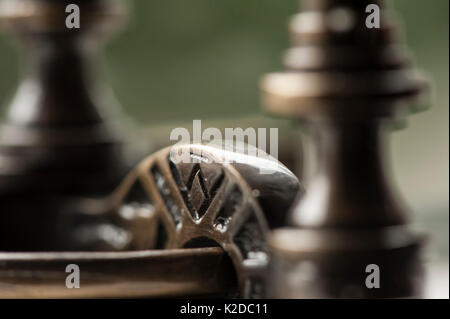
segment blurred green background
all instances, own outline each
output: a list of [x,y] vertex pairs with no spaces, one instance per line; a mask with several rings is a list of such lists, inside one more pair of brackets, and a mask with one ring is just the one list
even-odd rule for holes
[[[133,1],[133,17],[129,23],[128,28],[114,38],[105,48],[106,75],[125,111],[145,126],[154,127],[162,124],[189,123],[194,119],[239,119],[260,115],[258,81],[262,74],[281,69],[281,57],[288,44],[287,19],[298,10],[298,0],[167,0],[163,1],[147,0]],[[431,111],[413,116],[409,121],[409,128],[393,135],[392,150],[394,176],[403,195],[415,213],[418,225],[432,233],[431,258],[446,262],[447,290],[448,297],[448,247],[449,169],[449,4],[449,0],[394,0],[390,2],[397,10],[404,25],[406,41],[412,52],[417,65],[433,83],[433,98]],[[0,35],[0,101],[5,104],[13,93],[18,80],[18,61],[15,49],[5,36]],[[278,122],[279,126],[290,127],[291,123],[287,120]]]

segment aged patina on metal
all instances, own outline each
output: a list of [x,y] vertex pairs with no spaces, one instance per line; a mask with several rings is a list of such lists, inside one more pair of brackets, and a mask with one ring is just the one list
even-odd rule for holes
[[[211,146],[197,145],[186,145],[167,148],[142,161],[109,197],[94,199],[73,199],[62,212],[54,230],[55,240],[64,239],[68,249],[77,251],[94,250],[94,253],[63,252],[47,253],[0,253],[0,283],[11,283],[0,289],[0,296],[38,297],[40,292],[43,296],[58,297],[81,297],[130,296],[184,295],[239,292],[240,296],[255,298],[265,296],[266,278],[268,261],[267,238],[269,231],[286,223],[285,218],[290,205],[301,192],[299,181],[291,172],[275,159],[257,157],[232,152]],[[66,292],[62,274],[57,273],[55,278],[50,280],[57,270],[64,272],[63,264],[81,263],[86,266],[88,279],[87,290],[74,293]],[[187,154],[187,162],[177,163],[170,154]],[[261,174],[262,170],[272,169],[271,174]],[[107,290],[108,283],[115,289]],[[21,276],[26,271],[30,276]]]
[[[236,275],[232,263],[221,248],[200,248],[169,250],[159,250],[112,252],[26,253],[0,253],[0,298],[109,298],[168,297],[202,295],[209,296],[235,296],[237,289]],[[64,271],[68,265],[78,265],[81,275],[79,288],[68,289],[65,283],[69,274]]]
[[[408,230],[405,207],[393,191],[385,167],[385,131],[403,124],[406,114],[420,110],[416,105],[403,103],[420,96],[427,84],[414,74],[396,39],[394,23],[381,1],[367,0],[303,0],[301,12],[290,23],[293,46],[288,52],[285,61],[287,71],[268,75],[262,81],[264,108],[269,113],[298,119],[303,127],[309,131],[314,147],[314,171],[305,196],[296,203],[290,217],[289,227],[277,230],[270,236],[272,260],[270,296],[284,298],[363,298],[416,297],[421,295],[422,270],[419,252],[424,238]],[[380,289],[370,289],[365,286],[366,266],[376,264],[381,271],[382,283]],[[380,28],[367,28],[367,7],[374,4],[382,8]]]
[[[222,247],[233,261],[242,295],[256,297],[264,295],[264,283],[268,258],[266,244],[266,238],[270,230],[286,224],[286,213],[296,197],[302,192],[297,178],[279,162],[273,159],[256,157],[224,150],[216,147],[203,145],[186,145],[169,147],[151,156],[136,167],[112,195],[104,199],[96,200],[78,200],[64,216],[64,225],[58,226],[62,236],[69,237],[76,250],[85,249],[129,250],[166,249],[218,246]],[[186,162],[174,163],[171,154],[187,154]],[[103,232],[108,224],[118,235],[112,238],[104,237]],[[262,170],[272,169],[271,174],[261,174]]]

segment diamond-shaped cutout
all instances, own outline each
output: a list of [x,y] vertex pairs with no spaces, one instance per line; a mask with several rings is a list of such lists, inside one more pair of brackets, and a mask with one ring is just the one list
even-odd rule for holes
[[194,163],[190,164],[184,163],[177,165],[171,161],[169,156],[168,160],[172,175],[178,187],[180,193],[190,213],[194,220],[198,220],[203,217],[210,205],[218,190],[223,183],[225,176],[223,169],[219,164],[211,163]]
[[193,206],[196,211],[199,212],[204,202],[207,198],[207,194],[205,194],[200,181],[199,178],[199,172],[198,172],[195,177],[193,181],[192,186],[189,193],[190,193],[190,198]]
[[169,187],[165,177],[161,172],[158,166],[154,165],[151,170],[157,189],[168,211],[174,222],[175,226],[179,226],[181,223],[181,212],[172,195]]
[[198,164],[192,163],[183,163],[182,165],[178,166],[178,170],[181,181],[185,184],[183,185],[189,185],[191,181],[193,171],[196,171],[195,167],[199,165]]
[[220,164],[208,164],[202,163],[201,165],[200,163],[200,168],[203,178],[204,184],[206,188],[208,193],[211,197],[214,196],[213,191],[214,193],[214,188],[216,188],[221,185],[220,184],[220,180],[223,176],[223,169],[218,165]]

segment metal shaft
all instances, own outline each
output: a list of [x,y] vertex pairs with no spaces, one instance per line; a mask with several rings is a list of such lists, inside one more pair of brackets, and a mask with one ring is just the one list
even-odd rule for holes
[[[230,260],[222,249],[214,247],[207,248],[160,250],[128,252],[76,253],[0,253],[0,298],[107,298],[156,297],[169,297],[195,295],[222,294],[234,292],[237,285],[233,266]],[[80,288],[67,288],[66,279],[71,273],[66,273],[66,267],[70,264],[78,265],[80,272]]]

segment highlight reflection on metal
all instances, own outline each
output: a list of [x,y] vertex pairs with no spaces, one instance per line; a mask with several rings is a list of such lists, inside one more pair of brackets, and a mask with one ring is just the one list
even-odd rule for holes
[[[78,199],[73,201],[63,213],[62,224],[58,226],[72,250],[115,250],[140,252],[100,253],[58,253],[17,255],[13,253],[0,255],[2,266],[0,282],[5,282],[1,275],[8,273],[13,276],[12,283],[21,282],[20,273],[24,270],[34,270],[23,291],[30,294],[39,290],[45,295],[47,281],[41,281],[42,286],[37,290],[33,288],[41,273],[46,277],[49,270],[56,271],[62,262],[73,263],[88,261],[87,270],[96,273],[96,268],[101,275],[103,271],[112,276],[116,270],[119,276],[111,281],[116,285],[129,288],[122,292],[126,297],[138,294],[153,296],[158,294],[156,286],[162,294],[177,294],[222,293],[235,286],[231,274],[235,271],[241,297],[263,297],[269,256],[266,245],[266,237],[270,229],[284,224],[287,210],[301,189],[298,180],[289,170],[273,159],[260,159],[221,150],[210,146],[186,145],[167,148],[142,161],[110,196],[102,199]],[[82,289],[76,296],[99,296],[120,293],[113,290],[109,292],[94,279],[85,295]],[[175,153],[185,152],[193,162],[175,164],[171,159],[171,151]],[[145,267],[134,265],[139,258],[154,264],[151,271],[160,275],[146,274]],[[269,175],[260,174],[261,167],[274,164],[279,165],[276,171]],[[213,281],[211,288],[205,288],[202,282],[187,287],[185,283],[195,280],[208,282],[211,277]],[[66,296],[66,294],[50,285],[49,296]],[[222,250],[230,257],[233,266],[224,262]],[[10,290],[5,290],[0,287],[0,296],[11,294]],[[132,278],[143,279],[147,284],[138,284]],[[213,279],[223,271],[223,279]],[[126,277],[127,270],[137,269],[129,272],[130,279]],[[148,249],[164,249],[151,252]],[[207,248],[215,245],[222,248]],[[185,247],[185,252],[177,250]],[[128,257],[131,264],[126,265]],[[206,271],[209,266],[215,268]],[[106,270],[101,269],[107,264]]]
[[[161,250],[126,252],[34,253],[0,253],[0,298],[117,298],[185,296],[200,294],[220,294],[224,295],[234,293],[236,289],[236,282],[233,266],[221,248],[198,248],[196,249]],[[69,274],[65,271],[67,264],[77,264],[80,268],[81,288],[68,289],[65,284],[66,278]]]

